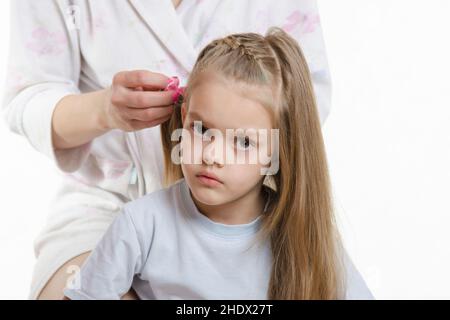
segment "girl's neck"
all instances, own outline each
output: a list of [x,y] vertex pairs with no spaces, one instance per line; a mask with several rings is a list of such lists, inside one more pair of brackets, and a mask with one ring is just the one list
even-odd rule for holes
[[259,184],[248,193],[241,197],[231,202],[219,205],[209,205],[201,203],[194,198],[191,192],[191,196],[196,206],[201,213],[213,221],[219,223],[231,225],[244,224],[250,223],[262,214],[266,200],[264,192],[262,192],[262,186]]

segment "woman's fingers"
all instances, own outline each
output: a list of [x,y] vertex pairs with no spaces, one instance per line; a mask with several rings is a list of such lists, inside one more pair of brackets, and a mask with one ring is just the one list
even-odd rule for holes
[[169,105],[165,106],[155,107],[143,109],[131,108],[127,108],[124,110],[125,114],[124,117],[131,120],[137,120],[146,122],[155,120],[168,117],[172,115],[173,111],[173,105]]
[[173,104],[173,96],[175,92],[174,90],[166,91],[148,91],[132,90],[123,87],[119,87],[114,91],[112,95],[111,100],[113,104],[118,105],[125,106],[133,108],[146,108]]
[[104,114],[110,124],[111,128],[116,128],[128,131],[134,131],[155,126],[168,120],[172,115],[174,107],[174,103],[173,99],[175,90],[163,91],[169,84],[169,78],[161,74],[143,70],[118,72],[114,77],[112,85],[108,89],[108,102]]
[[171,118],[171,115],[167,115],[167,116],[150,121],[130,120],[130,123],[134,130],[139,130],[156,126],[162,123],[163,123]]
[[148,71],[146,70],[135,70],[131,71],[123,71],[116,74],[113,79],[113,85],[118,85],[123,86],[129,88],[141,87],[145,88],[158,90],[163,89],[167,86],[169,79],[168,77],[162,74]]

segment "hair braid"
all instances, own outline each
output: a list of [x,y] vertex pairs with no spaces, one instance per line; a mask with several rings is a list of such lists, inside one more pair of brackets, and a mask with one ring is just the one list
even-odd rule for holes
[[252,59],[256,61],[259,60],[257,56],[246,46],[242,43],[239,39],[232,35],[230,35],[219,40],[218,44],[222,44],[226,45],[232,49],[233,50],[239,50],[240,56],[245,55]]

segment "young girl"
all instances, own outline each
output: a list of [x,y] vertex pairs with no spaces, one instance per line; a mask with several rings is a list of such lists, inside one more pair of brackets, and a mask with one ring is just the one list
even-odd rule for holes
[[[308,67],[298,43],[280,28],[272,27],[265,36],[254,33],[233,34],[213,41],[201,51],[182,96],[182,103],[169,121],[161,125],[165,163],[166,188],[127,203],[119,217],[115,220],[65,292],[69,299],[119,299],[132,287],[140,299],[371,299],[372,295],[344,250],[334,220],[329,177],[321,129]],[[249,161],[262,152],[268,156],[269,162]],[[259,132],[270,132],[263,140]]]

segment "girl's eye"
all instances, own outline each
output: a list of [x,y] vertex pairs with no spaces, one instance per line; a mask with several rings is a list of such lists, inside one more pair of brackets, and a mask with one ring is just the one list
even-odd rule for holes
[[249,148],[254,146],[254,142],[250,140],[248,136],[236,136],[235,139],[235,145],[239,148],[244,150],[248,150]]

